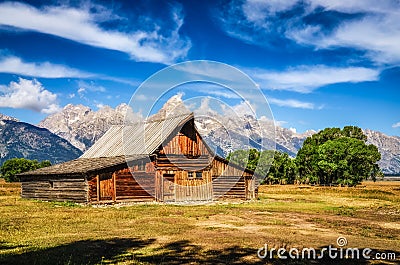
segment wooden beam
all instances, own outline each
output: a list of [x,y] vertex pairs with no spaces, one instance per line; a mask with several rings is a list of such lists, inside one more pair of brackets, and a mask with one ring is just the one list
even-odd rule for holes
[[116,182],[116,178],[117,176],[115,172],[114,172],[112,176],[113,180],[113,191],[112,198],[115,203],[116,200],[116,189],[117,191]]
[[96,175],[96,180],[97,180],[96,184],[97,198],[97,202],[101,201],[100,200],[100,180],[99,175]]

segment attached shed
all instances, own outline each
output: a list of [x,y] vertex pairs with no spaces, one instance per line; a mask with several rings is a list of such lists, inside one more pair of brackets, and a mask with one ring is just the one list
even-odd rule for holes
[[104,203],[128,201],[155,201],[168,202],[191,201],[208,201],[224,199],[253,199],[257,197],[256,179],[253,172],[235,165],[220,157],[216,156],[203,140],[195,127],[193,114],[186,114],[158,120],[149,120],[142,124],[113,126],[88,150],[78,159],[48,167],[20,174],[22,186],[22,197],[51,201],[70,201],[88,203]]

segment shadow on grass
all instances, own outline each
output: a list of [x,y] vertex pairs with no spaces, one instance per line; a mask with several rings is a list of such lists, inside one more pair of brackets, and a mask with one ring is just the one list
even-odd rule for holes
[[22,247],[26,247],[23,245],[14,245],[10,244],[6,243],[8,242],[0,241],[0,250],[8,250],[17,248]]
[[[328,255],[324,255],[324,258],[320,259],[289,259],[278,259],[276,256],[272,259],[267,258],[261,259],[257,257],[257,253],[258,249],[251,248],[247,248],[236,246],[225,248],[221,250],[206,250],[199,246],[191,244],[189,241],[177,241],[165,245],[153,251],[151,255],[136,255],[135,260],[140,263],[155,264],[170,264],[174,265],[183,264],[247,264],[251,265],[266,264],[278,265],[289,264],[307,264],[336,265],[371,264],[370,260],[362,259],[349,259],[341,258],[331,259]],[[385,263],[387,264],[399,264],[400,253],[388,250],[372,250],[369,256],[374,257],[375,253],[395,253],[397,260],[390,262]],[[362,251],[360,251],[360,256],[362,256]]]
[[153,243],[155,240],[151,239],[147,240],[129,239],[119,239],[99,240],[87,240],[79,241],[68,244],[46,249],[33,250],[20,254],[0,254],[0,264],[80,264],[98,264],[107,261],[118,262],[127,259],[122,255],[131,249],[139,249],[147,246]]
[[[370,264],[370,260],[344,259],[331,259],[327,256],[323,259],[317,259],[293,260],[289,259],[283,260],[277,258],[271,259],[261,259],[257,258],[257,249],[235,246],[222,249],[207,250],[200,246],[192,244],[190,241],[176,241],[154,248],[151,245],[157,240],[153,239],[142,240],[140,239],[111,239],[107,240],[91,240],[79,241],[51,248],[28,252],[21,254],[11,254],[0,256],[0,264],[111,264],[122,262],[125,264],[232,264],[247,264],[251,265],[262,264],[271,264],[275,265],[286,264],[326,264],[330,265],[361,264]],[[375,253],[394,253],[394,251],[384,250],[373,250],[369,256],[374,257]],[[385,264],[399,264],[400,253],[396,252],[397,261],[388,262]]]

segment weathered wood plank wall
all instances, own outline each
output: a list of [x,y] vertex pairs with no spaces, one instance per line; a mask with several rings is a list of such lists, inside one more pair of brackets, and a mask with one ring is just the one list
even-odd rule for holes
[[160,150],[160,154],[170,154],[183,155],[187,157],[209,156],[210,154],[206,146],[202,140],[200,135],[194,130],[194,126],[191,121],[185,124],[173,139],[169,139],[167,144],[164,144],[162,150]]
[[228,164],[224,161],[219,159],[214,159],[212,163],[212,167],[211,171],[213,182],[213,195],[215,200],[228,198],[247,199],[251,199],[256,197],[254,182],[254,178],[252,174],[243,170],[238,167],[233,166]]
[[141,161],[138,161],[138,164],[133,166],[132,172],[127,168],[113,172],[105,173],[98,175],[92,176],[88,182],[89,187],[88,192],[89,201],[94,203],[99,202],[107,202],[128,200],[133,201],[149,201],[154,200],[155,188],[155,170],[154,165],[150,162],[138,165]]
[[175,195],[176,201],[207,201],[212,200],[213,196],[212,184],[211,183],[212,180],[210,171],[206,171],[198,172],[199,175],[201,175],[201,178],[196,176],[196,172],[192,174],[195,175],[189,178],[189,172],[185,171],[178,171],[175,175],[175,184],[176,182],[175,191]]
[[82,203],[87,201],[88,186],[84,177],[82,176],[42,176],[38,177],[34,176],[22,176],[21,179],[21,194],[22,198],[28,198],[41,200],[48,201],[69,201]]

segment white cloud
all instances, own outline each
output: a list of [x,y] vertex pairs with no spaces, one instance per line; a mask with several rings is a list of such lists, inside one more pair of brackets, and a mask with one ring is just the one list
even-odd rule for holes
[[27,109],[48,114],[54,113],[60,110],[60,107],[57,103],[57,95],[45,89],[40,82],[34,79],[30,80],[22,78],[18,78],[18,82],[10,82],[9,86],[2,86],[0,96],[0,107]]
[[392,128],[399,128],[400,126],[400,122],[398,122],[394,124],[393,123]]
[[297,0],[271,0],[267,1],[263,0],[248,0],[244,2],[242,8],[244,14],[248,20],[258,24],[266,26],[265,20],[269,15],[284,11],[289,9],[293,7],[297,2]]
[[244,100],[239,103],[235,105],[230,105],[224,102],[219,102],[219,106],[222,111],[222,115],[229,117],[244,117],[247,115],[257,116],[256,113],[256,107],[257,107],[254,103],[252,106],[249,102]]
[[339,47],[350,47],[367,51],[367,56],[372,60],[378,63],[400,63],[400,46],[397,44],[400,43],[400,11],[396,14],[389,13],[368,15],[362,19],[348,22],[344,22],[331,33],[327,34],[319,27],[313,27],[307,26],[300,29],[293,29],[286,34],[299,43],[313,45],[319,48],[325,49]]
[[197,91],[201,91],[210,95],[217,96],[215,97],[220,97],[228,99],[240,99],[242,98],[233,91],[226,88],[220,88],[216,87],[213,89],[203,89],[205,90],[200,89]]
[[137,86],[141,83],[139,81],[135,81],[114,77],[103,75],[96,74],[87,72],[69,67],[64,65],[56,64],[49,62],[25,62],[22,58],[10,55],[2,55],[6,53],[0,49],[0,73],[7,73],[39,78],[97,78],[103,80],[108,80],[121,83],[126,84],[133,86]]
[[85,93],[88,91],[91,92],[106,92],[106,88],[100,85],[96,85],[96,83],[92,81],[90,82],[88,82],[80,80],[79,79],[78,84],[79,88],[77,92],[80,94]]
[[322,7],[326,10],[333,10],[341,12],[351,13],[362,12],[367,12],[381,13],[396,12],[396,10],[392,8],[396,7],[397,2],[390,0],[385,0],[377,2],[374,0],[364,0],[362,1],[354,0],[338,1],[324,0],[309,0],[308,2],[311,8],[310,10],[314,10],[315,8]]
[[193,90],[209,95],[230,99],[239,99],[241,98],[234,90],[224,86],[218,84],[205,82],[197,82],[193,83],[189,83],[183,85],[185,89]]
[[276,126],[280,126],[281,127],[288,123],[289,122],[285,121],[275,120],[275,122]]
[[81,87],[79,87],[77,91],[77,92],[82,98],[83,94],[87,91],[83,88]]
[[40,111],[43,113],[48,114],[53,114],[58,112],[62,109],[61,108],[58,104],[51,104],[46,107],[48,108],[44,108]]
[[98,109],[101,109],[105,107],[105,106],[107,106],[102,103],[97,103],[96,106]]
[[[204,98],[202,98],[200,104],[199,108],[198,108],[193,111],[197,114],[196,115],[202,116],[206,116],[211,114],[214,115],[217,113],[210,105],[210,98],[206,97]],[[213,102],[212,102],[212,105],[215,103]]]
[[268,102],[271,104],[277,105],[283,107],[299,108],[304,109],[315,109],[315,105],[312,103],[299,101],[294,99],[283,99],[285,100],[268,97]]
[[133,32],[123,32],[115,30],[106,30],[100,27],[98,19],[106,20],[106,15],[99,13],[95,13],[96,9],[84,7],[80,9],[63,6],[49,6],[39,9],[26,4],[6,2],[0,4],[0,25],[4,25],[27,30],[36,31],[61,37],[85,44],[97,47],[120,51],[129,54],[134,60],[141,61],[164,63],[170,63],[179,58],[185,57],[191,46],[190,41],[186,39],[182,39],[179,34],[179,30],[183,23],[181,11],[178,6],[172,9],[172,19],[176,27],[169,31],[168,35],[160,33],[161,27],[158,25],[154,25],[154,30],[148,31],[137,29]]
[[[400,63],[400,15],[400,2],[392,0],[375,1],[371,0],[360,1],[356,0],[341,1],[319,0],[308,0],[304,1],[294,0],[277,1],[247,0],[241,5],[233,4],[229,7],[228,12],[222,13],[228,16],[221,18],[223,27],[228,34],[244,41],[264,46],[270,44],[270,40],[285,37],[303,45],[310,45],[320,49],[329,49],[341,47],[357,49],[366,52],[366,57],[378,64],[384,63],[395,64]],[[343,13],[342,19],[338,14],[339,20],[333,21],[331,16],[324,20],[324,15],[329,15],[329,11]],[[316,16],[320,16],[320,20],[311,20]],[[282,12],[287,12],[283,17]],[[236,23],[240,17],[240,23]],[[330,20],[331,24],[327,24]]]
[[265,116],[261,116],[259,119],[263,126],[277,126],[282,127],[287,124],[289,123],[286,121],[280,120],[276,120],[272,118],[274,117],[269,118]]
[[107,91],[105,87],[96,84],[95,82],[91,81],[86,81],[80,80],[78,81],[77,82],[78,86],[77,93],[81,99],[82,99],[91,104],[93,104],[97,106],[99,103],[102,105],[102,103],[95,100],[93,100],[93,94],[96,93],[103,93]]
[[353,83],[378,80],[379,76],[379,71],[373,69],[361,67],[347,67],[343,68],[335,67],[330,67],[322,65],[317,65],[313,66],[301,66],[280,72],[260,70],[249,70],[250,76],[260,83],[262,89],[277,90],[286,90],[304,93],[312,92],[314,89],[331,84],[342,83],[346,83],[348,82]]
[[87,73],[61,65],[53,64],[49,62],[37,63],[32,63],[24,62],[21,58],[13,56],[8,56],[0,58],[0,73],[8,73],[22,75],[27,76],[47,78],[64,78],[73,77],[84,78],[89,77],[94,75]]
[[146,95],[142,94],[137,94],[139,95],[135,95],[135,100],[141,101],[145,101],[149,99]]
[[242,102],[232,107],[233,111],[235,112],[237,116],[242,117],[240,116],[251,115],[256,116],[255,114],[256,112],[255,107],[256,109],[256,105],[251,105],[250,102],[246,101],[242,101]]

